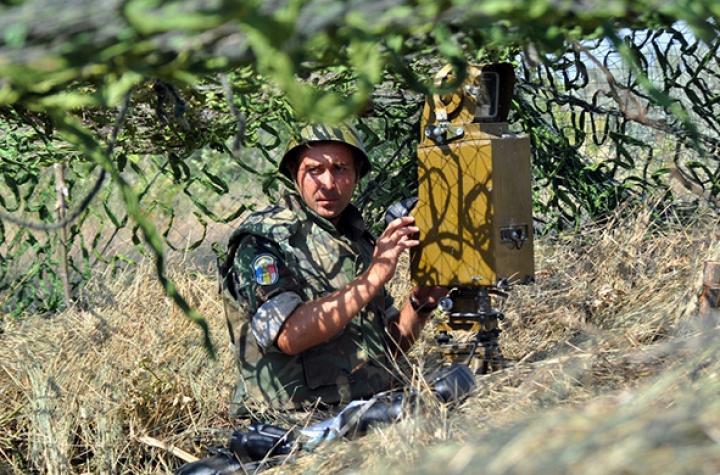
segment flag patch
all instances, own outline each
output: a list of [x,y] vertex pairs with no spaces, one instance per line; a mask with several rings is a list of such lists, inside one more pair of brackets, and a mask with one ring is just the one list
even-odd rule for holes
[[256,282],[260,285],[272,285],[277,283],[279,277],[276,259],[274,256],[267,254],[262,254],[255,258],[252,264],[253,274]]

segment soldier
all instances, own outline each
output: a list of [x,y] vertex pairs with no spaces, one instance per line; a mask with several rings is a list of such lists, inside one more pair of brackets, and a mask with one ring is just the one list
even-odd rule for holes
[[416,287],[399,311],[383,286],[393,277],[401,252],[419,244],[412,216],[396,218],[376,240],[365,227],[359,212],[350,202],[357,182],[371,170],[371,164],[361,139],[354,127],[347,125],[335,126],[312,125],[300,129],[300,142],[291,138],[278,170],[294,182],[297,193],[285,193],[280,204],[250,215],[230,237],[228,259],[222,269],[225,311],[240,374],[233,401],[233,412],[239,414],[267,409],[297,409],[320,405],[340,405],[390,389],[398,380],[393,359],[402,354],[413,344],[445,289]]

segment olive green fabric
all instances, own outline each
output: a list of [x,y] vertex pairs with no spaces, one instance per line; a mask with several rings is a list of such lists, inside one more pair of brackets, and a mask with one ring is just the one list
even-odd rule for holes
[[[331,405],[342,404],[391,388],[397,379],[391,369],[384,316],[392,301],[383,291],[337,335],[329,341],[294,356],[287,355],[273,345],[265,349],[259,345],[251,330],[253,316],[265,302],[286,292],[296,292],[305,303],[332,293],[346,285],[370,265],[374,248],[374,239],[364,228],[360,214],[352,205],[342,213],[338,229],[306,207],[297,195],[287,193],[282,206],[275,206],[249,216],[229,239],[229,258],[233,265],[228,269],[224,279],[224,299],[227,319],[240,373],[233,403],[235,412],[257,411],[266,408],[294,409],[312,406],[320,402]],[[270,256],[274,262],[271,278],[257,278],[253,264],[259,256]],[[265,322],[254,322],[261,327]]]

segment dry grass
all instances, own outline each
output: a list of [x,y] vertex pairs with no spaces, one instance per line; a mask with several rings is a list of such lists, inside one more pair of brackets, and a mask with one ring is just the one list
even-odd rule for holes
[[[395,425],[379,428],[364,437],[345,443],[330,444],[267,473],[598,473],[718,473],[720,469],[720,340],[715,317],[698,318],[696,312],[703,261],[719,259],[717,216],[709,214],[685,225],[659,227],[651,218],[649,207],[639,206],[620,213],[603,226],[590,227],[577,234],[541,240],[536,247],[537,285],[515,288],[504,306],[506,317],[501,348],[512,363],[506,371],[478,377],[478,391],[452,411],[424,397],[421,412]],[[217,360],[210,360],[201,346],[198,330],[163,295],[148,267],[133,275],[99,276],[87,290],[96,303],[91,310],[71,309],[52,319],[2,320],[0,343],[0,473],[165,473],[182,464],[177,452],[155,447],[148,436],[201,457],[207,446],[222,445],[233,427],[242,427],[244,421],[228,419],[228,402],[235,377],[213,275],[173,272],[178,287],[208,318],[216,342]],[[431,328],[411,357],[420,366],[433,352]],[[404,297],[410,284],[401,278],[393,286],[394,294]]]
[[229,429],[227,398],[233,385],[234,369],[229,352],[221,344],[224,329],[212,279],[203,275],[174,275],[177,284],[203,314],[217,317],[208,320],[218,344],[218,359],[212,362],[201,345],[198,329],[163,294],[149,267],[139,271],[136,276],[100,276],[90,290],[105,300],[88,310],[72,309],[53,319],[30,318],[19,321],[5,321],[0,350],[2,395],[0,445],[6,471],[30,472],[32,468],[44,473],[156,473],[178,464],[178,459],[139,440],[141,436],[148,436],[192,450],[194,438],[225,440]]

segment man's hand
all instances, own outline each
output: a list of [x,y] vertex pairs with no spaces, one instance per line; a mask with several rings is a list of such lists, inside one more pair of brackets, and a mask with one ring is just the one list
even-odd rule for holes
[[415,219],[411,216],[406,216],[395,219],[391,222],[377,240],[372,262],[369,269],[369,276],[378,279],[380,285],[384,285],[390,281],[394,275],[396,270],[399,258],[403,251],[421,244],[416,238],[420,228],[414,225]]
[[398,353],[402,353],[406,351],[415,343],[432,312],[436,307],[439,300],[448,294],[449,288],[442,286],[419,286],[413,288],[411,292],[410,297],[401,310],[399,318],[397,321],[391,323],[389,330],[397,346]]
[[449,288],[444,286],[417,286],[412,289],[410,296],[412,302],[413,300],[418,307],[418,313],[422,312],[422,310],[430,311],[435,309],[437,307],[439,300],[446,296],[449,292]]

